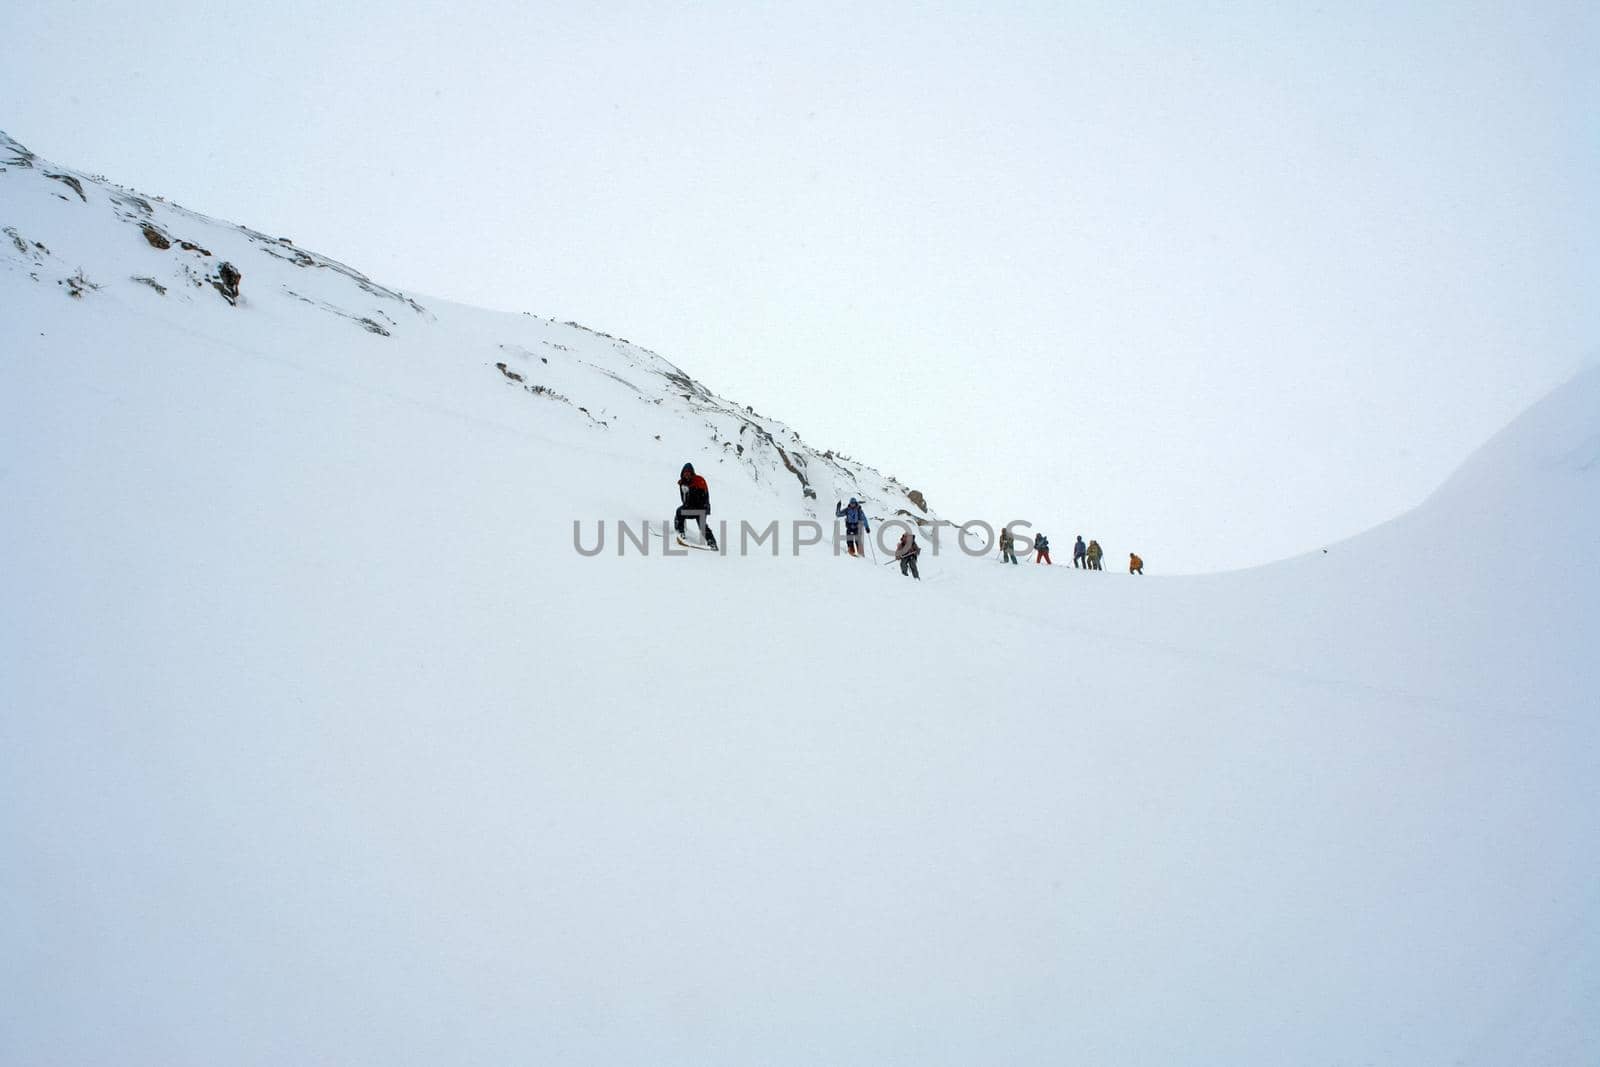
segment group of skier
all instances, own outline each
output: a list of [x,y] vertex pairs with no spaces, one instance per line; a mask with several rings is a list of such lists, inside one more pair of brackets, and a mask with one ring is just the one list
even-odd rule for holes
[[[1103,550],[1098,541],[1090,539],[1086,544],[1082,536],[1078,534],[1073,547],[1073,565],[1075,569],[1102,570]],[[1015,537],[1008,528],[1003,528],[999,535],[1000,562],[1015,564],[1019,562],[1015,550]],[[1048,535],[1041,533],[1034,537],[1034,559],[1036,563],[1052,564]],[[1142,575],[1143,561],[1136,553],[1129,553],[1129,573]]]
[[[1015,537],[1009,528],[1002,528],[999,537],[999,545],[1001,556],[1001,563],[1019,563],[1015,550]],[[1034,552],[1034,562],[1052,566],[1053,562],[1050,555],[1050,544],[1047,534],[1039,533],[1033,538]],[[1080,535],[1075,550],[1075,560],[1084,552],[1084,545]]]
[[[691,517],[697,519],[703,547],[716,551],[717,544],[707,520],[710,510],[709,487],[704,477],[696,473],[691,463],[684,463],[678,483],[681,503],[675,514],[674,527],[680,544],[690,545],[684,538],[686,520]],[[851,497],[847,504],[836,500],[835,517],[844,520],[846,551],[852,557],[866,558],[870,524],[865,511],[857,498]],[[914,533],[907,529],[900,538],[890,562],[899,561],[901,574],[920,580],[916,562],[921,550]],[[1096,540],[1086,541],[1078,534],[1073,549],[1073,566],[1081,569],[1102,570],[1103,549]],[[1013,532],[1006,526],[999,534],[1001,562],[1018,563]],[[1034,537],[1035,563],[1051,564],[1048,535],[1041,533]],[[1130,553],[1129,573],[1142,575],[1143,562],[1137,554]]]
[[[866,537],[870,532],[869,521],[857,498],[851,497],[846,505],[836,500],[836,518],[844,519],[847,553],[855,558],[867,556]],[[920,580],[917,564],[921,549],[913,533],[908,529],[901,536],[894,551],[893,560],[899,561],[901,574]]]
[[[1086,546],[1080,534],[1074,547],[1074,567],[1093,570],[1102,570],[1103,550],[1097,540],[1090,540]],[[1142,575],[1143,561],[1136,553],[1129,552],[1129,574]]]

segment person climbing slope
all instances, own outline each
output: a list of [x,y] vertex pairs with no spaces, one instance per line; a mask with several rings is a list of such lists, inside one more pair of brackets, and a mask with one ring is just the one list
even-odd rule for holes
[[1129,574],[1135,574],[1142,575],[1143,560],[1136,553],[1130,553],[1129,562]]
[[1102,570],[1102,564],[1103,550],[1097,540],[1091,540],[1087,545],[1086,558],[1089,569]]
[[706,520],[710,512],[709,490],[707,481],[696,473],[691,463],[684,463],[678,481],[681,503],[675,514],[674,527],[680,543],[689,544],[683,539],[686,517],[697,518],[703,546],[715,550],[718,544]]
[[999,544],[1002,563],[1009,562],[1013,564],[1018,563],[1015,553],[1015,538],[1009,527],[1003,527],[999,534]]
[[1073,565],[1075,569],[1081,568],[1087,570],[1087,547],[1081,534],[1077,536],[1073,551]]
[[871,531],[864,511],[856,498],[851,497],[847,506],[843,507],[836,500],[836,518],[845,518],[847,552],[850,556],[865,557],[867,553],[863,535]]
[[908,575],[920,581],[920,577],[917,567],[917,557],[920,553],[920,548],[913,533],[907,530],[900,538],[895,551],[895,558],[899,560],[902,575]]
[[1048,537],[1041,533],[1035,540],[1035,563],[1053,564],[1049,554],[1049,544]]

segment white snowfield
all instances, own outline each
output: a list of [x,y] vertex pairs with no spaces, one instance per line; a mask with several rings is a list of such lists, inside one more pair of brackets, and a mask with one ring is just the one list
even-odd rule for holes
[[[1191,578],[1126,575],[1127,546],[1108,545],[1104,574],[1071,571],[1072,514],[1047,501],[1031,519],[1052,537],[1055,567],[923,552],[922,582],[820,549],[745,556],[579,555],[572,524],[667,518],[686,459],[709,478],[715,520],[830,518],[834,499],[861,495],[875,517],[920,511],[897,481],[803,445],[787,427],[719,399],[656,355],[581,328],[399,294],[315,254],[49,164],[0,139],[0,949],[0,1064],[1597,1064],[1600,1053],[1600,369],[1583,373],[1492,441],[1423,507],[1359,538],[1255,571]],[[213,284],[225,260],[243,273],[236,306]]]

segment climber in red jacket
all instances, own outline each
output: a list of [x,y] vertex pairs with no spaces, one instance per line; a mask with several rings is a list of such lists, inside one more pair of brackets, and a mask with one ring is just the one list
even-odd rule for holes
[[681,540],[684,533],[686,517],[697,518],[703,544],[714,550],[718,545],[705,518],[710,512],[709,489],[706,480],[695,472],[691,463],[684,463],[678,481],[681,503],[675,514],[674,521],[675,530]]

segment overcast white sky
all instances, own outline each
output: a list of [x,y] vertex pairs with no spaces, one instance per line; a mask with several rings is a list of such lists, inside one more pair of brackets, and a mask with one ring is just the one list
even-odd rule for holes
[[718,391],[922,488],[948,517],[1030,518],[1064,545],[1079,531],[1166,571],[1248,564],[1314,547],[1404,511],[1513,415],[1600,352],[1600,4],[1034,5],[602,5],[345,3],[195,4],[13,0],[0,6],[0,127],[46,157],[293,240],[420,293],[582,322],[654,348]]

